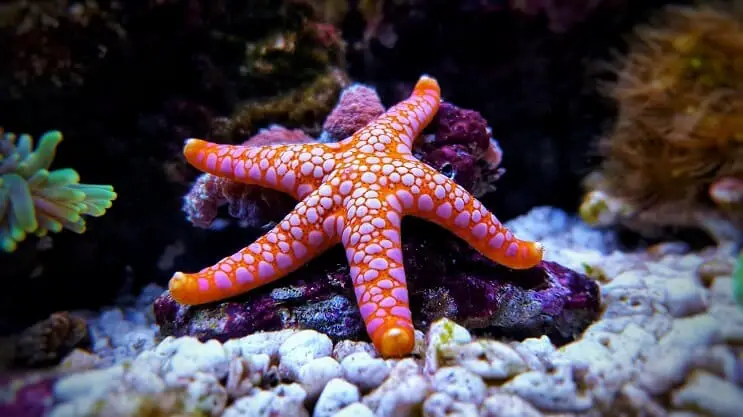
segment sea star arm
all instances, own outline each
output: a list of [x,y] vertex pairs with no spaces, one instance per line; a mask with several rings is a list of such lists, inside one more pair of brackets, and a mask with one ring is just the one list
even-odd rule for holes
[[328,186],[322,186],[302,201],[270,231],[243,249],[211,266],[191,274],[176,271],[169,283],[169,290],[172,297],[181,304],[193,305],[206,303],[231,297],[275,281],[300,267],[311,259],[339,241],[337,230],[342,227],[343,220],[333,212],[337,203],[324,197]]
[[322,183],[323,178],[335,168],[335,154],[341,147],[339,143],[325,144],[316,143],[308,144],[285,144],[256,147],[236,145],[217,144],[198,139],[188,139],[184,147],[184,154],[188,162],[199,170],[218,176],[244,183],[253,184],[282,191],[299,200],[303,198]]
[[[349,207],[353,207],[357,213],[363,207],[369,209],[368,216],[356,216],[345,225],[341,240],[345,248],[359,309],[366,326],[367,331],[376,349],[384,357],[398,357],[406,355],[414,348],[414,331],[409,304],[407,287],[400,241],[400,212],[385,205],[379,209],[370,208],[367,203],[372,197],[361,203],[362,196],[349,202]],[[371,207],[377,207],[375,202]]]
[[489,259],[513,269],[525,269],[533,267],[542,260],[543,248],[540,243],[517,239],[482,203],[454,181],[429,167],[420,167],[421,171],[415,172],[420,174],[421,185],[419,194],[414,195],[406,191],[397,192],[397,196],[405,213],[431,221],[451,231]]
[[414,140],[433,119],[440,105],[440,88],[436,80],[424,75],[417,82],[412,93],[409,98],[393,106],[377,119],[373,121],[350,137],[341,142],[345,145],[350,145],[364,153],[383,152],[387,154],[402,154],[412,158],[411,153]]

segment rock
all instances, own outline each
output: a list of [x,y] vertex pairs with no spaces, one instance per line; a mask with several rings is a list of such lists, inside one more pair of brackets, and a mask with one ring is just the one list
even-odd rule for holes
[[342,362],[345,358],[354,353],[365,352],[374,357],[378,356],[376,350],[371,343],[361,341],[343,340],[335,344],[332,355],[338,362]]
[[182,382],[198,372],[213,374],[219,379],[224,378],[227,374],[229,366],[229,360],[221,343],[215,340],[211,340],[203,343],[192,337],[175,338],[169,337],[162,341],[155,350],[157,355],[167,360],[163,368],[164,377],[167,384],[172,387],[179,386]]
[[546,370],[547,365],[551,364],[551,356],[555,353],[556,349],[547,336],[542,336],[538,338],[528,338],[518,343],[513,343],[513,348],[520,356],[526,365],[532,370]]
[[521,356],[509,345],[497,341],[485,339],[462,345],[445,345],[440,350],[440,354],[446,365],[458,365],[484,379],[497,381],[507,379],[519,373],[526,371],[529,367]]
[[639,415],[653,417],[666,417],[668,413],[663,405],[656,401],[647,393],[633,384],[629,383],[623,386],[618,395],[616,403],[612,408],[619,409],[627,408],[630,415]]
[[342,376],[343,372],[341,366],[336,360],[331,357],[323,357],[312,360],[301,367],[299,371],[297,382],[299,382],[307,393],[307,396],[310,401],[315,401],[323,390],[327,383],[331,380]]
[[376,417],[374,412],[365,405],[360,403],[355,403],[345,407],[332,416],[335,417]]
[[[530,270],[509,270],[486,259],[460,241],[453,239],[444,231],[413,223],[404,237],[405,265],[415,326],[422,329],[440,318],[448,318],[468,329],[487,332],[495,336],[520,338],[547,336],[557,345],[569,342],[597,317],[599,310],[599,293],[597,284],[586,276],[546,260]],[[205,340],[215,338],[222,341],[244,337],[255,332],[285,329],[312,329],[327,335],[335,342],[345,339],[368,341],[368,337],[359,312],[344,260],[339,259],[338,266],[312,263],[302,268],[301,274],[291,274],[275,284],[260,288],[226,301],[198,306],[187,306],[176,303],[167,291],[154,303],[155,316],[163,334],[180,336],[189,335]]]
[[431,395],[424,401],[423,408],[423,417],[478,417],[478,409],[475,404],[458,401],[452,398],[449,394],[438,392]]
[[54,388],[54,396],[56,401],[69,401],[79,397],[87,396],[94,397],[106,392],[113,386],[119,382],[124,372],[122,365],[108,368],[97,370],[92,370],[67,376],[62,378],[55,383]]
[[422,375],[419,367],[414,360],[408,358],[399,361],[383,384],[362,399],[362,403],[372,410],[376,417],[393,417],[410,415],[413,410],[421,405],[429,393],[431,388],[427,380]]
[[[265,354],[255,354],[244,357],[235,357],[231,360],[225,385],[226,390],[230,397],[234,399],[247,395],[255,389],[274,381],[266,381],[270,369],[275,369],[270,367],[271,360],[269,355]],[[276,370],[274,380],[278,382],[278,371]]]
[[655,337],[640,327],[634,324],[630,324],[621,332],[617,334],[589,328],[582,339],[561,348],[553,358],[554,362],[568,363],[586,368],[582,376],[585,381],[590,381],[592,397],[598,406],[610,409],[618,393],[625,384],[635,379],[641,371],[641,355],[657,343]]
[[480,417],[540,417],[543,415],[539,411],[527,402],[518,396],[501,393],[496,393],[487,397],[480,408]]
[[334,378],[326,384],[315,405],[312,417],[331,417],[336,415],[342,409],[360,400],[360,394],[358,388],[354,385],[340,378]]
[[225,410],[221,417],[309,417],[309,413],[303,405],[306,398],[306,394],[302,388],[297,384],[290,384],[286,385],[281,385],[269,391],[257,390],[247,396],[238,399],[228,407]]
[[440,365],[440,350],[446,346],[461,344],[470,342],[472,338],[469,332],[463,327],[447,319],[442,319],[433,323],[426,334],[426,345],[424,367],[425,374],[434,374]]
[[671,402],[674,407],[695,411],[700,411],[710,415],[722,417],[731,417],[740,416],[743,405],[743,389],[729,382],[703,371],[694,371],[684,386],[674,391],[671,398]]
[[638,386],[646,390],[654,396],[668,392],[673,386],[682,382],[688,371],[697,348],[709,346],[720,338],[720,328],[716,320],[708,315],[698,315],[687,318],[676,319],[671,328],[659,341],[656,345],[651,346],[645,354],[644,368],[637,378]]
[[466,369],[461,367],[442,367],[433,376],[432,383],[434,390],[448,394],[453,399],[459,402],[473,404],[478,407],[484,400],[487,388],[484,382],[480,377]]
[[378,387],[386,379],[390,372],[390,367],[383,359],[371,357],[367,352],[359,352],[350,355],[341,362],[344,378],[359,387],[363,392],[367,392],[372,389]]
[[670,314],[675,317],[684,317],[704,312],[707,308],[707,300],[704,288],[691,279],[669,279],[665,281],[666,301],[666,305]]
[[206,413],[214,417],[222,415],[228,399],[228,395],[225,389],[214,375],[201,372],[194,374],[191,380],[185,387],[185,393],[182,397],[184,411]]
[[290,337],[298,332],[291,329],[271,332],[257,332],[241,338],[228,341],[225,346],[229,343],[234,344],[240,356],[248,356],[254,354],[267,354],[273,360],[278,360],[279,347]]
[[279,349],[279,369],[280,375],[284,378],[294,381],[298,379],[302,367],[314,359],[329,356],[331,355],[333,346],[332,341],[325,335],[312,330],[304,330],[293,335],[284,342]]
[[574,367],[567,364],[562,364],[550,372],[542,372],[532,371],[518,375],[502,386],[503,392],[518,395],[542,411],[552,412],[582,413],[592,408],[593,402],[589,394],[578,385],[574,378]]

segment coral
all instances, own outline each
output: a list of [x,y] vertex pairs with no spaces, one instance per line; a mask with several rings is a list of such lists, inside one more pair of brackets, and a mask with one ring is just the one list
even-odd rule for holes
[[[616,103],[619,114],[613,128],[598,144],[604,161],[599,170],[584,182],[589,191],[581,209],[587,221],[597,224],[619,222],[648,235],[665,226],[702,228],[719,241],[735,240],[743,224],[743,213],[733,200],[740,199],[739,185],[743,178],[743,122],[739,116],[743,108],[743,98],[739,93],[743,85],[743,66],[738,58],[743,52],[743,16],[733,10],[705,5],[694,8],[667,6],[654,23],[636,28],[628,53],[612,67],[618,79],[605,90]],[[731,237],[730,229],[739,229]]]
[[295,126],[302,126],[311,131],[319,132],[319,121],[330,111],[340,92],[348,83],[348,79],[345,73],[337,69],[331,69],[327,74],[323,74],[311,82],[300,86],[285,93],[272,97],[251,100],[240,104],[233,113],[231,117],[223,120],[215,125],[214,136],[232,141],[239,140],[256,131],[258,127],[267,123],[280,123]]
[[16,340],[14,359],[15,364],[22,367],[29,367],[46,366],[57,363],[75,348],[88,345],[89,341],[87,324],[84,319],[73,316],[66,312],[59,312],[51,315],[46,319],[35,324],[21,333]]
[[77,172],[69,168],[49,171],[57,146],[62,141],[62,134],[56,130],[44,134],[39,141],[37,147],[33,150],[33,139],[28,135],[24,134],[17,137],[11,133],[5,133],[0,141],[0,248],[8,253],[14,251],[18,242],[23,241],[29,232],[42,237],[49,232],[60,232],[63,228],[78,233],[83,233],[87,227],[83,215],[102,216],[111,205],[116,196],[111,185],[80,184]]
[[332,141],[339,141],[344,139],[363,127],[368,123],[380,116],[385,110],[378,95],[373,88],[359,84],[354,84],[345,89],[340,96],[337,103],[325,120],[323,124],[323,135]]
[[434,122],[435,134],[421,140],[415,152],[418,157],[449,177],[478,197],[496,189],[493,184],[506,172],[500,165],[502,158],[502,152],[496,140],[492,138],[491,130],[486,121],[477,111],[460,108],[450,103],[442,103]]

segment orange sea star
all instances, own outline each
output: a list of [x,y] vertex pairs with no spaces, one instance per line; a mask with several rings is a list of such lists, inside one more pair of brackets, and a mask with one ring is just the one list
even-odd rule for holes
[[231,297],[274,281],[295,270],[331,246],[341,242],[345,248],[357,300],[367,331],[377,350],[385,357],[397,357],[409,354],[415,343],[401,248],[400,225],[402,215],[412,215],[426,219],[450,230],[488,258],[509,267],[521,269],[535,266],[543,258],[542,244],[518,240],[475,198],[450,179],[414,157],[411,148],[415,139],[436,114],[440,103],[440,87],[434,78],[422,76],[408,99],[396,105],[350,137],[338,143],[289,144],[254,147],[216,144],[189,138],[184,149],[185,158],[200,170],[237,181],[264,186],[288,193],[299,201],[295,208],[269,232],[242,250],[194,274],[175,273],[168,286],[174,300],[184,304],[201,304]]

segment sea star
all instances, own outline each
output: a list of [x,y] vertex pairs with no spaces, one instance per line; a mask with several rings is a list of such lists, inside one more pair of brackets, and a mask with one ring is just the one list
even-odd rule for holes
[[520,269],[532,267],[541,261],[543,253],[542,244],[516,239],[483,204],[450,179],[414,157],[411,148],[415,139],[432,120],[440,104],[440,89],[436,80],[424,75],[419,79],[410,97],[393,107],[353,135],[336,143],[289,144],[254,147],[216,144],[197,139],[187,139],[184,149],[186,159],[200,170],[237,181],[269,187],[288,193],[299,201],[295,208],[270,231],[245,248],[194,274],[176,272],[168,285],[173,299],[183,304],[202,304],[235,296],[276,280],[295,270],[331,246],[341,242],[345,248],[359,308],[369,335],[379,353],[385,357],[399,357],[411,353],[414,343],[414,332],[409,305],[400,236],[401,216],[408,215],[421,217],[448,229],[491,260],[512,268]]

